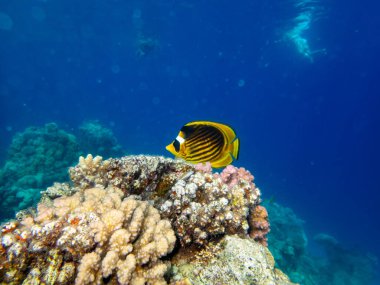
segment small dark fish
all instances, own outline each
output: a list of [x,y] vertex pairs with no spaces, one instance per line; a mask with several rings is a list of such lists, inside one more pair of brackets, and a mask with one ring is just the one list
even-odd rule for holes
[[239,150],[239,140],[231,127],[220,123],[205,121],[195,121],[187,124],[182,127],[178,135],[174,141],[165,148],[174,155],[192,163],[210,162],[212,167],[217,168],[224,167],[228,165],[238,158]]

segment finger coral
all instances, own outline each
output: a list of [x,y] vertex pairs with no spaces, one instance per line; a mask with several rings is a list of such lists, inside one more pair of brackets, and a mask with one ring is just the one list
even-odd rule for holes
[[120,284],[167,284],[163,276],[167,270],[169,264],[160,259],[173,250],[176,239],[175,235],[168,220],[162,220],[158,211],[147,202],[135,200],[131,197],[124,198],[123,192],[119,189],[111,187],[106,189],[92,188],[77,192],[73,196],[56,198],[52,204],[39,203],[36,216],[25,217],[21,222],[11,222],[4,228],[1,235],[0,262],[0,279],[15,284],[20,284],[24,281],[48,284],[101,284],[105,281]]

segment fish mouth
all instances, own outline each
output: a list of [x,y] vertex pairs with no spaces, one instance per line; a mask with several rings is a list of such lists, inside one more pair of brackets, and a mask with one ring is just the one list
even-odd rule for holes
[[174,148],[172,143],[166,146],[166,150],[173,154],[174,155],[176,155]]

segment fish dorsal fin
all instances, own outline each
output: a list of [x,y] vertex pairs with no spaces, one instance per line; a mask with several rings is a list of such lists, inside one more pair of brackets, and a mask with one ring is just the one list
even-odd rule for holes
[[220,124],[218,124],[218,128],[221,129],[221,130],[226,136],[229,143],[231,143],[235,140],[236,136],[236,135],[233,129],[230,127],[226,125]]
[[236,136],[236,135],[234,131],[230,126],[223,124],[215,122],[205,121],[194,121],[185,125],[184,127],[195,127],[199,125],[204,125],[211,126],[218,129],[225,134],[229,143],[232,143]]

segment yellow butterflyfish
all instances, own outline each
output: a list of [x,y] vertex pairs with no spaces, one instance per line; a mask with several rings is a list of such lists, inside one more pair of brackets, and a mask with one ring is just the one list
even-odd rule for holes
[[177,157],[181,158],[191,163],[210,162],[212,167],[217,168],[225,167],[238,158],[240,142],[232,128],[224,124],[207,121],[196,121],[185,124],[182,128],[174,141],[166,147],[167,150]]

